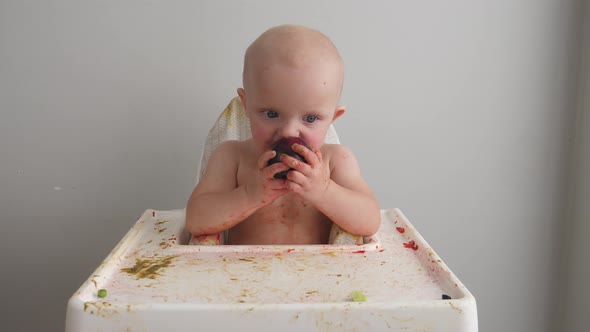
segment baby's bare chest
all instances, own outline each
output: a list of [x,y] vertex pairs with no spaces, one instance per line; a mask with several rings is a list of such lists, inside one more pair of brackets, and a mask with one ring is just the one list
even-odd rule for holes
[[[264,207],[260,208],[232,229],[232,238],[238,236],[242,238],[239,242],[243,242],[274,243],[322,243],[327,241],[331,221],[311,204],[295,193],[287,193]],[[242,163],[237,175],[238,185],[242,185],[252,181],[256,181],[256,170],[255,165]]]
[[278,198],[273,202],[257,210],[253,216],[273,220],[289,221],[303,223],[307,219],[314,219],[321,216],[321,213],[312,205],[294,193],[288,193]]
[[312,205],[302,199],[297,194],[289,193],[278,198],[273,202],[259,209],[230,230],[230,240],[236,244],[314,244],[327,243],[331,224],[331,221]]

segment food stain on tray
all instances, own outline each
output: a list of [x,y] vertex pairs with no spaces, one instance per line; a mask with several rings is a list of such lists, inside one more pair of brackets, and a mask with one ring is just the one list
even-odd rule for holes
[[122,268],[121,271],[135,276],[137,280],[144,278],[156,279],[156,277],[161,275],[161,271],[165,268],[171,265],[173,259],[178,256],[173,255],[160,258],[144,259],[145,260],[137,259],[135,266],[128,268]]
[[109,302],[101,301],[99,302],[85,302],[83,311],[88,312],[92,315],[96,315],[105,318],[111,318],[119,312],[110,308],[112,306]]
[[167,228],[161,226],[169,222],[168,220],[163,220],[165,221],[159,221],[155,222],[155,225],[154,230],[157,231],[159,232],[157,233],[161,233],[167,230]]

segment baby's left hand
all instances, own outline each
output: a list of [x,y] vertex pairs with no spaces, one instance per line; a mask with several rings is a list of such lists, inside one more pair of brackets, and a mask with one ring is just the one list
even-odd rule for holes
[[296,193],[306,200],[313,204],[322,200],[331,180],[328,166],[323,161],[321,152],[317,148],[313,148],[313,151],[299,144],[293,144],[292,149],[303,157],[308,162],[305,163],[285,154],[281,155],[281,162],[292,168],[287,174],[287,189]]

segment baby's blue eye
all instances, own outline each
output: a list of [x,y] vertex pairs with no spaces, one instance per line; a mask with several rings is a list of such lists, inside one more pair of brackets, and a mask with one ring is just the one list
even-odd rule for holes
[[278,117],[278,113],[276,111],[268,110],[266,112],[267,117],[270,118],[274,118]]
[[305,119],[306,122],[311,123],[315,122],[317,120],[317,116],[313,115],[307,115]]

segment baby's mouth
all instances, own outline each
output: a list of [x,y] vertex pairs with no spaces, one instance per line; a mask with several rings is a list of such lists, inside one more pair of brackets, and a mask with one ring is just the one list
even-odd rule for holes
[[[276,155],[268,161],[268,165],[271,165],[275,163],[281,162],[281,155],[283,154],[288,155],[296,159],[305,163],[307,162],[304,157],[293,150],[292,147],[295,144],[299,144],[305,146],[309,148],[308,144],[303,140],[297,137],[285,137],[280,139],[273,143],[270,149],[276,151]],[[275,178],[282,179],[286,179],[287,174],[289,170],[285,170],[274,175]]]

